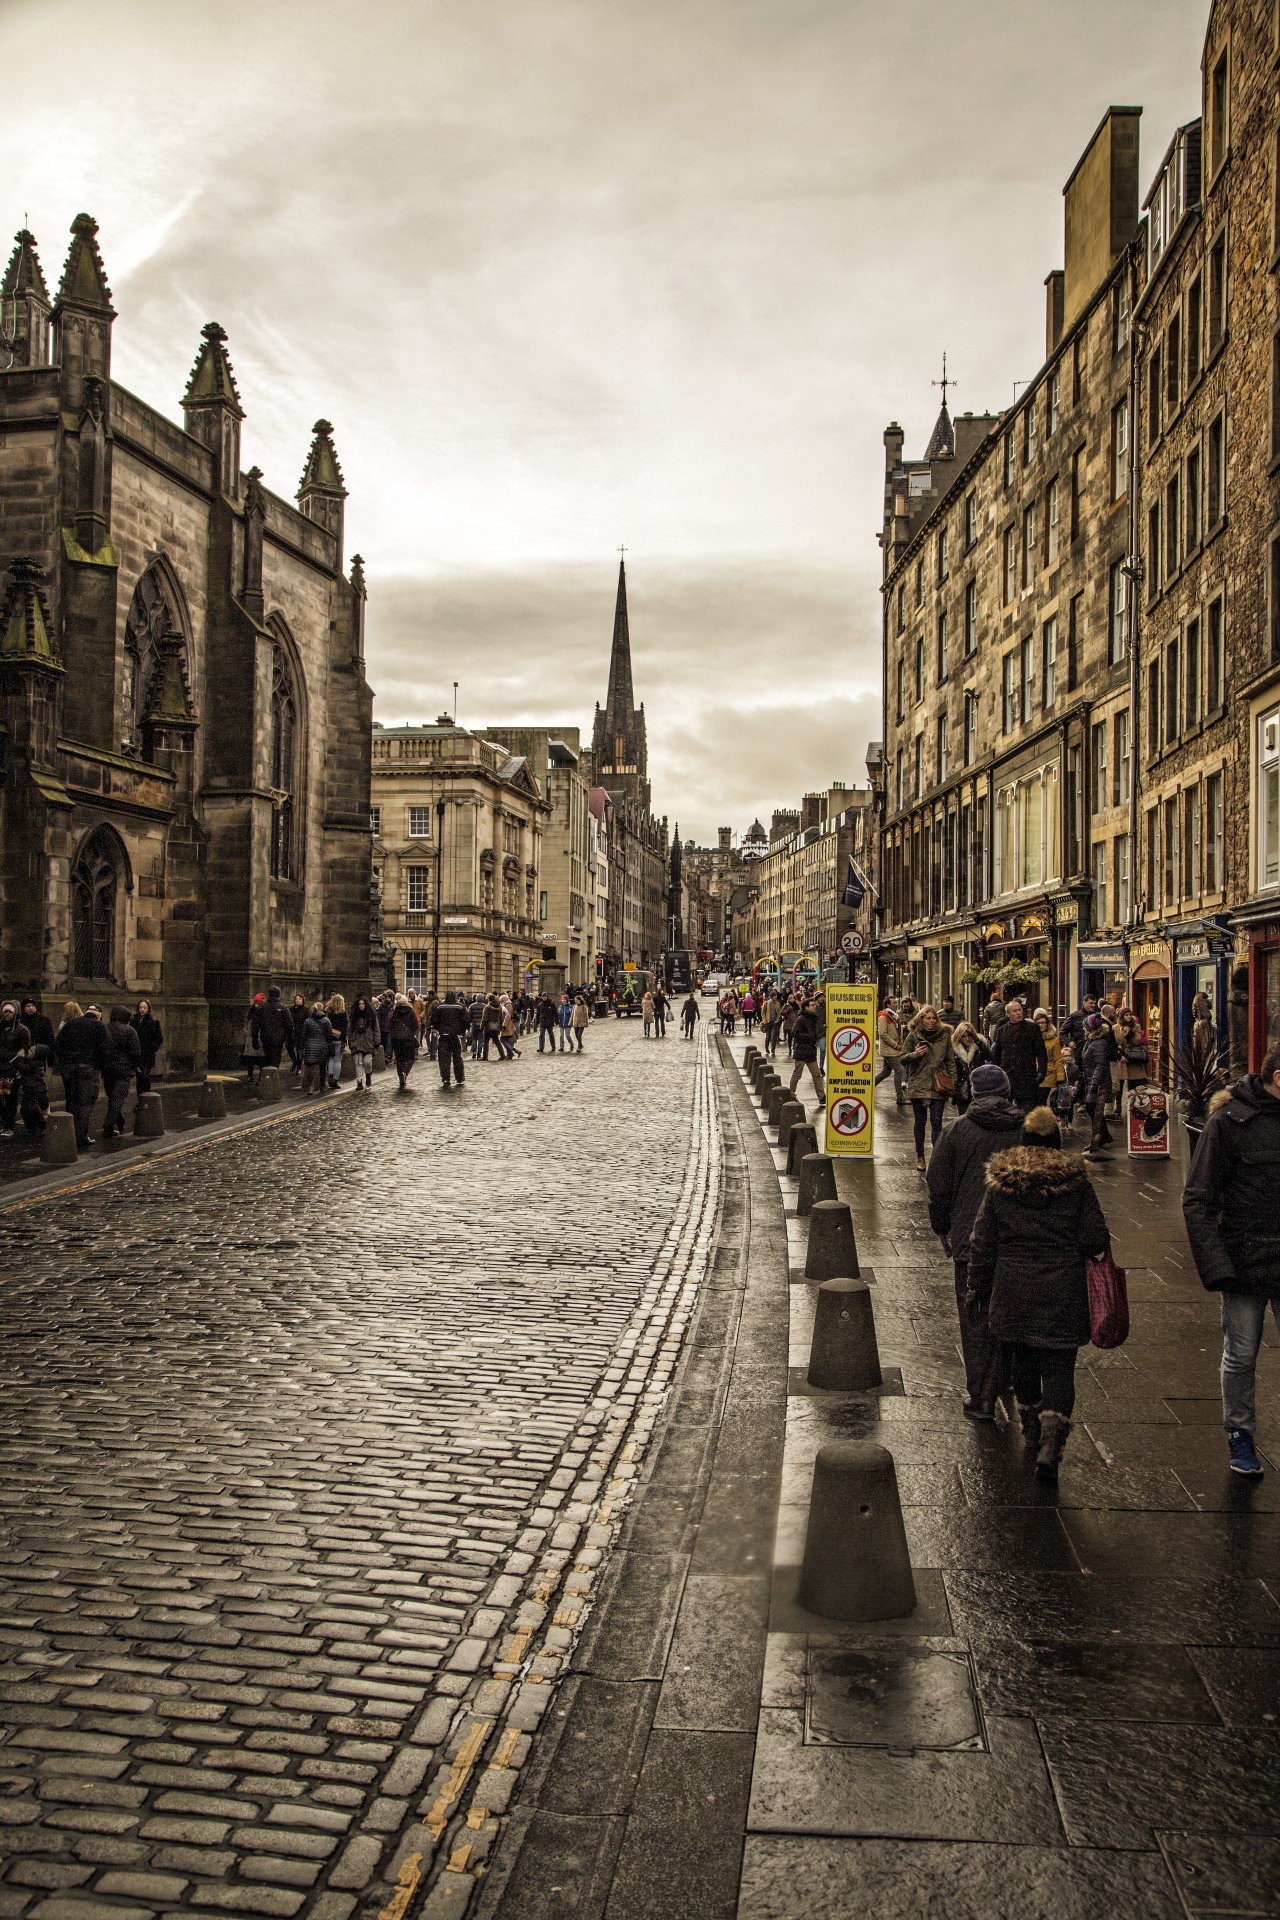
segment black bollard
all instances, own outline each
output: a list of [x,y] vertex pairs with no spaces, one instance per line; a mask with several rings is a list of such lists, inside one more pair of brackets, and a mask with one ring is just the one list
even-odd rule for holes
[[759,1049],[752,1043],[745,1048],[742,1064],[742,1071],[748,1076],[756,1060],[760,1058]]
[[206,1078],[202,1087],[197,1110],[199,1119],[220,1119],[226,1117],[227,1111],[224,1082]]
[[869,1284],[863,1279],[839,1278],[823,1282],[818,1289],[815,1319],[807,1377],[809,1384],[819,1388],[848,1392],[869,1390],[883,1385]]
[[136,1137],[151,1138],[163,1136],[166,1132],[162,1101],[159,1093],[149,1092],[138,1095],[135,1112],[133,1130]]
[[801,1163],[805,1156],[816,1153],[817,1149],[816,1128],[812,1123],[805,1122],[793,1126],[790,1132],[787,1151],[788,1157],[786,1170],[788,1174],[794,1176],[798,1175]]
[[838,1198],[832,1156],[811,1152],[803,1156],[799,1164],[799,1193],[796,1212],[801,1216],[810,1215],[815,1204],[820,1201],[834,1201]]
[[779,1083],[771,1088],[766,1098],[766,1122],[769,1127],[774,1129],[778,1126],[783,1106],[791,1100],[790,1091]]
[[872,1621],[899,1618],[913,1611],[917,1603],[892,1457],[885,1448],[868,1442],[836,1441],[822,1447],[816,1458],[799,1592],[800,1606],[823,1617],[849,1621]]
[[805,1109],[803,1104],[793,1098],[787,1098],[780,1110],[777,1133],[777,1145],[782,1152],[788,1152],[793,1126],[805,1123]]
[[811,1209],[807,1254],[804,1272],[807,1279],[821,1281],[836,1278],[858,1278],[859,1270],[852,1216],[848,1203],[833,1199],[817,1201]]

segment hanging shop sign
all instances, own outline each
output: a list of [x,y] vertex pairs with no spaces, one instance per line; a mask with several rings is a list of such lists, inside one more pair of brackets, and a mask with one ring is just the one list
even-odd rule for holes
[[909,963],[920,963],[924,961],[925,953],[923,946],[908,946],[907,951],[907,958]]
[[1129,960],[1131,968],[1135,969],[1140,963],[1153,961],[1166,968],[1170,962],[1170,951],[1168,942],[1163,940],[1137,940],[1129,944]]
[[829,984],[826,989],[825,1008],[829,1038],[827,1050],[825,1151],[829,1154],[873,1155],[874,1149],[874,1096],[877,993],[873,984]]
[[1126,1103],[1127,1147],[1129,1158],[1170,1158],[1168,1095],[1160,1088],[1139,1085],[1131,1090]]

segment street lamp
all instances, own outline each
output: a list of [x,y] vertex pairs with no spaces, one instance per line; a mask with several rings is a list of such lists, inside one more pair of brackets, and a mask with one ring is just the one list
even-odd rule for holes
[[441,797],[436,804],[437,835],[436,854],[436,904],[433,939],[433,968],[432,987],[433,997],[439,998],[439,954],[442,905],[442,876],[443,822],[445,811],[445,801]]

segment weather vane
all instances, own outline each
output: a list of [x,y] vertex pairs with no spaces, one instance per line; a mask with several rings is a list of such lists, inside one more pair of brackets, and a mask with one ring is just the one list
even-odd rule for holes
[[931,382],[931,384],[942,389],[942,396],[944,408],[947,402],[947,391],[949,387],[953,387],[959,383],[948,377],[947,370],[947,357],[944,349],[942,360],[942,376],[940,380]]

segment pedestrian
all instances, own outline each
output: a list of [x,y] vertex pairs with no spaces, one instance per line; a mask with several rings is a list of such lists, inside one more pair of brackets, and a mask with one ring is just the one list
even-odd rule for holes
[[1045,1044],[1047,1063],[1046,1072],[1040,1083],[1041,1101],[1057,1114],[1058,1110],[1054,1098],[1056,1091],[1066,1081],[1061,1040],[1047,1009],[1039,1007],[1034,1010],[1033,1020]]
[[499,1037],[499,1044],[507,1059],[518,1057],[520,1052],[516,1045],[517,1027],[514,1009],[510,998],[504,995],[500,1002],[502,1021]]
[[990,1042],[991,1059],[1006,1072],[1010,1081],[1012,1100],[1026,1112],[1042,1103],[1041,1087],[1047,1071],[1048,1059],[1044,1038],[1035,1022],[1027,1021],[1022,1001],[1012,996],[1006,1004],[1004,1020],[996,1026]]
[[1084,1091],[1084,1103],[1091,1122],[1091,1138],[1085,1157],[1091,1159],[1102,1158],[1113,1140],[1106,1123],[1106,1107],[1111,1091],[1111,1068],[1116,1056],[1115,1042],[1109,1025],[1098,1012],[1088,1016],[1085,1022],[1085,1039],[1081,1063],[1081,1079]]
[[292,1038],[293,1026],[290,1010],[283,1005],[281,989],[277,984],[268,988],[265,1000],[258,1012],[257,1031],[263,1050],[263,1065],[279,1069],[283,1055]]
[[939,1009],[939,1018],[942,1023],[954,1029],[961,1022],[961,1016],[955,1006],[953,995],[947,994],[942,997]]
[[730,1035],[734,1034],[737,1009],[737,1001],[732,989],[726,989],[719,1000],[719,1010],[721,1018],[721,1029],[723,1033]]
[[325,1009],[332,1033],[328,1071],[330,1087],[336,1089],[340,1085],[344,1052],[346,1051],[349,1020],[343,994],[336,992],[331,995]]
[[82,1151],[94,1143],[88,1129],[99,1092],[99,1077],[112,1055],[112,1043],[97,1006],[92,1004],[82,1013],[75,1001],[68,1001],[63,1008],[64,1017],[55,1039],[55,1055],[63,1082],[65,1106],[73,1114],[77,1147]]
[[1223,1335],[1221,1378],[1224,1423],[1232,1472],[1255,1479],[1264,1471],[1256,1450],[1256,1366],[1268,1305],[1280,1330],[1280,1044],[1271,1044],[1257,1073],[1246,1074],[1211,1111],[1197,1145],[1183,1196],[1183,1212],[1195,1266],[1205,1290],[1220,1292]]
[[951,1029],[942,1024],[935,1008],[927,1004],[921,1008],[918,1024],[908,1036],[903,1058],[907,1074],[906,1093],[913,1110],[917,1171],[925,1172],[924,1141],[926,1118],[929,1124],[931,1144],[935,1147],[941,1134],[945,1100],[955,1092],[957,1071]]
[[655,1012],[653,993],[646,988],[641,1001],[641,1009],[643,1028],[643,1037],[647,1039],[651,1037],[652,1028]]
[[1122,1101],[1125,1090],[1146,1084],[1149,1076],[1149,1049],[1147,1036],[1131,1010],[1125,1007],[1120,1013],[1116,1025],[1115,1037],[1118,1050],[1118,1065],[1119,1093]]
[[39,1140],[46,1130],[49,1105],[49,1094],[46,1071],[51,1056],[49,1047],[42,1042],[34,1042],[27,1052],[16,1057],[13,1063],[13,1070],[18,1092],[18,1111],[29,1140]]
[[322,1001],[318,997],[309,1010],[303,1029],[304,1095],[308,1097],[313,1093],[322,1097],[329,1087],[329,1061],[334,1036],[331,1024]]
[[259,991],[253,998],[243,1017],[241,1064],[246,1068],[247,1084],[252,1085],[264,1062],[264,1052],[259,1033],[259,1010],[265,1003],[265,994]]
[[583,1036],[590,1019],[590,1012],[585,992],[580,992],[575,996],[572,1013],[572,1030],[577,1052],[583,1053]]
[[1085,1039],[1085,1024],[1089,1016],[1097,1012],[1097,999],[1093,993],[1085,993],[1080,1008],[1068,1014],[1059,1026],[1059,1033],[1064,1049],[1070,1044],[1076,1048],[1078,1058],[1082,1051]]
[[543,1052],[545,1043],[548,1051],[553,1054],[556,1050],[557,1012],[556,1004],[548,994],[542,992],[538,997],[535,1010],[538,1029],[538,1052]]
[[983,1032],[988,1041],[993,1040],[996,1028],[1003,1024],[1007,1016],[1004,989],[998,985],[993,988],[989,1001],[982,1013]]
[[765,1053],[767,1058],[775,1058],[782,1014],[782,1004],[776,988],[770,983],[765,993],[761,1014],[765,1043]]
[[19,1020],[17,1004],[6,999],[0,1007],[0,1139],[12,1139],[19,1097],[19,1088],[14,1064],[18,1057],[27,1053],[31,1045],[30,1030]]
[[436,1057],[439,1068],[442,1086],[447,1089],[451,1084],[451,1073],[459,1088],[465,1084],[463,1056],[463,1041],[469,1027],[469,1016],[461,994],[448,989],[442,1002],[437,1005],[432,1016],[433,1025],[437,1038]]
[[905,1071],[903,1061],[903,1040],[901,1019],[895,995],[888,995],[877,1017],[877,1037],[880,1065],[875,1084],[879,1084],[892,1073],[897,1106],[905,1105]]
[[468,1040],[471,1057],[479,1061],[484,1040],[484,1027],[485,997],[481,994],[476,992],[469,1004]]
[[976,1069],[992,1063],[990,1050],[971,1022],[963,1021],[952,1029],[953,1048],[956,1062],[956,1087],[955,1100],[958,1113],[963,1114],[968,1108],[972,1099],[972,1074]]
[[745,1034],[749,1039],[754,1029],[757,1010],[757,1002],[755,996],[749,986],[742,999],[741,1006]]
[[826,1093],[819,1057],[820,1044],[822,1036],[821,1017],[816,1001],[809,995],[799,1009],[792,1031],[792,1053],[793,1067],[790,1083],[790,1092],[794,1096],[806,1067],[825,1110]]
[[[1197,1054],[1207,1062],[1216,1063],[1218,1059],[1217,1032],[1212,1005],[1207,994],[1199,990],[1192,998],[1192,1020],[1191,1045],[1193,1056]],[[27,1003],[23,1002],[23,1020],[30,1026],[27,1014]]]
[[700,1009],[696,993],[691,989],[681,1011],[683,1034],[685,1040],[693,1040],[695,1027],[700,1021]]
[[1009,1098],[1009,1079],[1000,1067],[979,1061],[969,1072],[971,1098],[965,1114],[941,1136],[932,1155],[927,1174],[930,1224],[954,1266],[954,1285],[966,1382],[963,1412],[973,1419],[994,1420],[996,1402],[1006,1383],[1007,1363],[1002,1346],[984,1320],[972,1321],[964,1306],[969,1287],[970,1236],[985,1192],[985,1169],[993,1154],[1021,1144],[1024,1116]]
[[33,1046],[42,1044],[47,1047],[51,1058],[56,1036],[52,1021],[40,1010],[37,1001],[29,995],[21,1001],[20,1015],[21,1023],[26,1026]]
[[288,1042],[291,1062],[294,1074],[300,1077],[304,1071],[304,1031],[310,1008],[305,996],[300,992],[295,992],[289,1014],[291,1025],[291,1036]]
[[652,995],[655,1037],[660,1038],[665,1037],[665,1022],[669,1004],[667,997],[660,983],[655,985]]
[[141,1055],[139,1037],[131,1022],[131,1013],[126,1005],[111,1007],[107,1027],[111,1048],[110,1054],[103,1066],[103,1080],[107,1098],[107,1111],[102,1130],[103,1139],[124,1134],[123,1108],[128,1086],[134,1081]]
[[163,1032],[160,1022],[153,1014],[150,1001],[143,997],[137,1003],[131,1022],[139,1040],[139,1061],[136,1073],[136,1090],[138,1095],[151,1091],[151,1080],[158,1054],[163,1044]]
[[407,995],[398,993],[395,997],[390,1025],[390,1030],[399,1091],[407,1091],[407,1083],[419,1052],[419,1022]]
[[969,1262],[970,1312],[1009,1348],[1015,1394],[1026,1453],[1036,1455],[1036,1476],[1056,1483],[1060,1458],[1071,1431],[1075,1392],[1074,1371],[1078,1349],[1091,1339],[1086,1261],[1102,1257],[1110,1249],[1110,1233],[1081,1155],[1063,1150],[1057,1121],[1048,1108],[1040,1106],[1025,1117],[1021,1144],[992,1155],[985,1170],[986,1191],[971,1233]]
[[354,999],[349,1018],[347,1037],[355,1068],[355,1090],[372,1090],[373,1061],[375,1052],[381,1048],[381,1036],[377,1011],[363,992]]
[[800,1011],[800,1003],[794,993],[788,992],[780,1020],[781,1033],[787,1045],[788,1056],[792,1056],[792,1039],[795,1027]]

